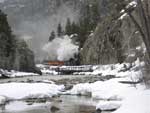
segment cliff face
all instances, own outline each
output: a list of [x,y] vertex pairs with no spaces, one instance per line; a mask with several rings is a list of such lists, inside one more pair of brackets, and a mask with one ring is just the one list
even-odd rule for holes
[[[143,44],[143,42],[141,38],[139,33],[131,20],[129,16],[124,16],[126,17],[122,18],[117,17],[120,12],[121,11],[117,11],[112,7],[111,7],[107,14],[109,14],[102,17],[104,18],[100,21],[95,30],[89,37],[86,41],[80,53],[81,53],[81,63],[84,64],[103,64],[120,63],[125,61],[130,62],[134,61],[138,58],[136,57],[142,58],[144,57],[142,52],[144,47]],[[133,13],[135,17],[136,15],[136,11],[134,11]],[[110,4],[114,1],[109,0],[111,1]],[[137,21],[139,18],[140,17],[137,17]],[[118,18],[113,18],[116,17]],[[112,10],[112,14],[111,12]]]
[[[123,59],[121,55],[122,55],[122,50],[118,49],[122,46],[121,45],[120,41],[124,38],[122,32],[120,32],[120,21],[112,21],[113,20],[109,19],[110,18],[106,19],[98,25],[95,31],[92,36],[89,37],[87,41],[86,41],[84,46],[81,52],[81,57],[83,65],[84,64],[104,64],[113,63],[122,62]],[[114,43],[118,43],[117,46],[115,45],[114,44]]]

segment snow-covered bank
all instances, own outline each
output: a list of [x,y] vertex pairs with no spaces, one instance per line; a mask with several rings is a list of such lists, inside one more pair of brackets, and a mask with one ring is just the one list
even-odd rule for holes
[[9,76],[11,77],[16,77],[29,76],[38,76],[40,74],[26,72],[11,72],[13,73]]
[[118,109],[121,105],[121,102],[119,101],[101,101],[97,104],[96,109],[100,109],[99,108],[104,111],[107,110],[107,111],[110,110],[114,110]]
[[142,67],[146,64],[144,62],[140,62],[138,58],[135,62],[131,63],[114,64],[104,65],[97,65],[93,66],[93,70],[95,71],[91,72],[82,72],[78,74],[93,75],[99,75],[103,76],[110,75],[115,75],[117,77],[133,77],[133,79],[141,79],[138,77],[141,77],[141,70],[139,69],[144,68]]
[[150,109],[148,105],[150,104],[150,90],[146,90],[146,87],[142,84],[134,84],[120,83],[120,81],[127,81],[131,79],[128,77],[124,77],[120,78],[115,78],[105,81],[98,81],[94,83],[83,83],[75,85],[74,85],[72,89],[64,93],[64,94],[79,95],[86,95],[90,96],[94,99],[100,100],[96,107],[96,109],[107,110],[118,110],[113,113],[149,113],[150,111]]
[[65,94],[78,95],[86,95],[91,94],[92,98],[96,99],[107,100],[121,100],[125,98],[128,94],[129,92],[131,93],[137,90],[137,88],[142,89],[144,89],[144,87],[140,85],[136,85],[136,89],[134,86],[134,85],[127,84],[123,84],[118,81],[128,80],[128,78],[124,79],[126,78],[114,78],[116,79],[112,79],[105,81],[100,81],[93,83],[83,83],[75,85],[72,89],[64,93],[67,93]]
[[54,75],[58,75],[58,72],[54,71],[56,70],[52,70],[44,68],[42,69],[41,70],[42,74],[47,74]]
[[150,113],[150,106],[149,108],[150,102],[150,90],[145,90],[143,91],[137,91],[132,94],[125,99],[122,103],[123,103],[122,106],[116,111],[112,113]]
[[[117,77],[115,78],[104,81],[98,81],[94,83],[83,83],[75,85],[74,86],[70,91],[65,92],[66,94],[79,95],[86,95],[90,93],[91,93],[92,98],[100,99],[105,100],[120,100],[125,98],[129,92],[131,92],[130,93],[135,91],[138,89],[144,89],[144,86],[137,84],[135,89],[135,85],[133,84],[121,83],[123,82],[127,82],[136,83],[142,79],[142,75],[141,70],[138,69],[138,68],[143,66],[144,64],[144,63],[139,61],[139,59],[132,64],[125,63],[123,64],[115,64],[99,66],[95,66],[92,68],[95,68],[93,72],[90,73],[93,74],[100,74],[100,76],[113,75]],[[133,66],[130,66],[131,65]]]
[[40,98],[49,97],[49,98],[55,95],[57,95],[64,89],[64,85],[46,84],[48,83],[7,83],[3,84],[0,84],[0,95],[7,97],[9,99],[21,99],[36,98]]
[[0,76],[1,78],[3,73],[4,75],[11,78],[16,77],[30,76],[38,76],[40,74],[28,72],[22,72],[11,70],[13,71],[11,71],[0,69]]
[[116,77],[109,80],[103,81],[99,81],[92,83],[81,83],[73,86],[73,88],[71,90],[67,91],[64,93],[62,94],[79,95],[86,95],[90,96],[94,99],[96,99],[100,100],[96,107],[96,109],[107,110],[112,110],[119,109],[113,113],[149,113],[150,111],[149,107],[148,107],[150,100],[150,90],[146,90],[146,86],[141,83],[138,82],[143,78],[141,70],[143,68],[144,64],[145,63],[141,62],[137,59],[138,60],[131,64],[123,63],[125,64],[117,64],[98,66],[94,66],[94,71],[90,73],[85,73],[87,74],[91,74],[93,75],[98,74],[101,76],[111,75],[115,75]]

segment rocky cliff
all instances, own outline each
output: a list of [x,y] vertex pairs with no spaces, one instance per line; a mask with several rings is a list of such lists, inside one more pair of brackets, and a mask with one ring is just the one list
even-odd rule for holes
[[[83,48],[82,48],[80,53],[81,55],[81,63],[84,64],[101,64],[120,63],[125,61],[130,62],[131,62],[137,59],[137,57],[143,58],[144,57],[142,52],[144,47],[139,33],[131,20],[129,16],[121,16],[121,19],[120,16],[121,8],[121,4],[119,4],[119,8],[116,7],[116,5],[115,1],[111,0],[110,1],[110,2],[105,6],[110,8],[110,10],[105,10],[107,15],[104,15],[102,20],[100,20],[98,25],[94,32],[89,37],[86,41]],[[134,16],[136,16],[136,11],[133,11]],[[139,17],[137,17],[137,19],[138,21]]]

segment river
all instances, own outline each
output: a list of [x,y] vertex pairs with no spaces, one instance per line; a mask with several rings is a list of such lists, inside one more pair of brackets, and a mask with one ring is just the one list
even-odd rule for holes
[[[63,95],[58,98],[62,101],[60,102],[55,102],[57,101],[52,102],[38,103],[29,104],[28,102],[22,101],[13,101],[9,103],[2,107],[1,106],[2,112],[3,113],[93,113],[95,111],[95,107],[97,102],[96,100],[92,100],[91,98],[82,96],[75,96]],[[56,110],[51,110],[52,106],[53,107],[59,108]]]

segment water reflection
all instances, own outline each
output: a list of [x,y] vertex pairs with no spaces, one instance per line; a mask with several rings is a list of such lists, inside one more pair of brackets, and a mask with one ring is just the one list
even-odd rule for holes
[[[95,106],[97,102],[98,101],[92,100],[92,99],[88,97],[84,97],[80,96],[81,97],[75,96],[71,96],[67,95],[65,96],[61,96],[59,99],[63,100],[58,102],[58,101],[42,103],[35,103],[30,105],[29,103],[22,101],[17,101],[11,102],[9,103],[5,106],[0,107],[1,111],[1,113],[91,113],[95,111]],[[55,107],[59,109],[57,110],[52,112],[51,109],[51,107]]]

